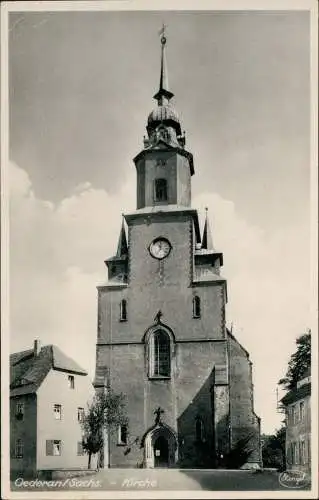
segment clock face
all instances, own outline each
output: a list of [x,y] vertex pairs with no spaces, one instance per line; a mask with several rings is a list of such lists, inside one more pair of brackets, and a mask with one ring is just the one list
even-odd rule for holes
[[151,244],[149,248],[150,253],[154,258],[159,259],[163,259],[169,255],[171,249],[171,245],[170,243],[167,239],[163,238],[156,238]]

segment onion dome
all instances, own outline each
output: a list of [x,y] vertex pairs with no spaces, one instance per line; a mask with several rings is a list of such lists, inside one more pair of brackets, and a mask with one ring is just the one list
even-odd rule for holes
[[181,130],[180,121],[177,113],[173,107],[168,104],[160,105],[151,112],[148,117],[147,128],[148,132],[155,130],[158,125],[162,123],[167,126],[171,126],[176,130],[177,136],[181,135]]

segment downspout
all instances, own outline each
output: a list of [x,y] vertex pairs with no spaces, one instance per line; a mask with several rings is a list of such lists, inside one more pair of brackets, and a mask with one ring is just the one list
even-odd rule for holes
[[232,445],[232,435],[231,414],[231,398],[230,371],[230,343],[229,336],[227,332],[227,328],[226,327],[227,343],[227,348],[228,368],[227,372],[228,371],[227,375],[228,381],[229,395],[229,399],[228,403],[229,411],[228,413],[229,417],[228,416],[229,421],[228,425],[229,429],[228,431],[229,437],[229,451],[231,451]]

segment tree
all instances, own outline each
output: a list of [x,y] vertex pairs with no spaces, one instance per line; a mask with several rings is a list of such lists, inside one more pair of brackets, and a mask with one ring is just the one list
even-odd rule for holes
[[254,432],[251,432],[244,437],[238,440],[237,442],[226,455],[223,460],[223,464],[226,468],[231,469],[236,469],[242,467],[248,460],[250,456],[254,450],[254,446],[252,441],[254,437]]
[[287,371],[285,377],[279,380],[278,384],[283,386],[284,389],[289,390],[296,388],[297,383],[305,374],[311,365],[311,330],[309,329],[306,333],[300,336],[296,339],[296,343],[297,347],[296,352],[292,354],[289,362]]
[[284,470],[285,460],[285,449],[286,431],[285,427],[281,427],[280,429],[276,431],[274,435],[262,435],[261,438],[263,442],[262,451],[263,466],[276,468],[280,470]]
[[92,455],[97,453],[102,450],[104,442],[103,435],[105,429],[112,431],[120,425],[127,425],[125,397],[122,393],[118,394],[108,388],[107,390],[95,395],[92,402],[88,405],[81,424],[84,436],[82,441],[83,449],[88,455],[88,469],[91,469],[91,461]]

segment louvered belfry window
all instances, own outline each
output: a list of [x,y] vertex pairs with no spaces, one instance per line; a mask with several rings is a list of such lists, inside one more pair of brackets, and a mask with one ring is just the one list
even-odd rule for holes
[[170,340],[169,335],[165,332],[160,330],[154,333],[153,344],[153,376],[159,376],[170,377]]
[[165,201],[168,199],[167,190],[167,180],[162,178],[158,178],[160,179],[155,179],[155,201]]

